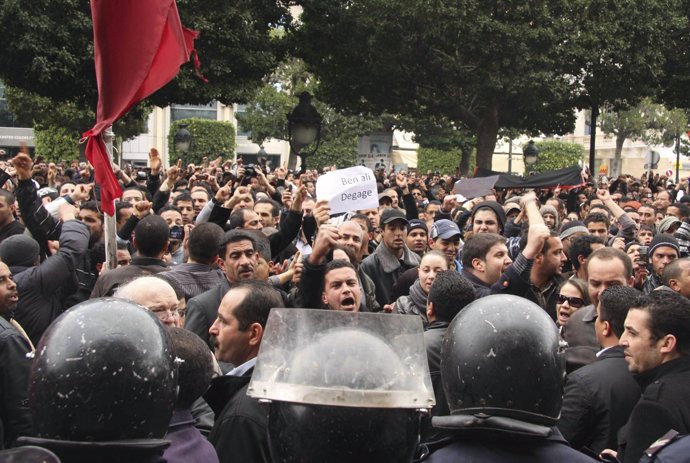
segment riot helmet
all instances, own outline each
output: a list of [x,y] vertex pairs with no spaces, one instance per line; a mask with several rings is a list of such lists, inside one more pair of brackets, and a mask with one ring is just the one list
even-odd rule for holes
[[65,312],[50,325],[38,344],[31,371],[28,398],[33,418],[35,435],[40,438],[68,441],[110,441],[147,438],[162,438],[166,433],[175,402],[177,386],[177,371],[169,337],[164,327],[154,315],[142,307],[129,301],[115,298],[99,298],[86,301]]
[[[548,435],[548,428],[555,425],[560,415],[565,368],[564,357],[556,325],[543,309],[527,299],[510,295],[491,295],[477,300],[462,310],[451,323],[442,344],[441,357],[441,376],[451,416],[432,418],[434,427],[451,428],[485,428]],[[523,426],[519,423],[528,423],[537,426]]]
[[397,463],[412,461],[419,438],[420,415],[421,409],[429,409],[435,404],[424,344],[421,318],[402,315],[376,314],[304,309],[273,309],[269,317],[248,394],[270,402],[268,423],[269,443],[273,461],[310,463],[360,462]]

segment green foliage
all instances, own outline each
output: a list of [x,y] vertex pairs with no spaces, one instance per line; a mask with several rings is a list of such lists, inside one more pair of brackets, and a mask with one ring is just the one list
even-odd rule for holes
[[[191,63],[184,65],[176,79],[151,97],[150,102],[163,107],[173,102],[196,104],[218,100],[226,104],[247,101],[260,85],[262,78],[276,67],[287,51],[284,35],[275,33],[276,29],[287,28],[292,20],[286,1],[242,0],[231,2],[216,0],[179,0],[177,4],[182,24],[200,32],[196,47],[201,63],[201,71],[210,81],[206,84],[196,77]],[[56,101],[73,101],[81,106],[95,109],[97,98],[90,2],[82,0],[5,0],[0,3],[0,36],[8,39],[2,41],[0,56],[0,78],[9,85],[31,91]]]
[[35,141],[35,150],[37,155],[42,155],[48,162],[69,161],[78,159],[80,153],[79,136],[72,131],[59,127],[47,127],[43,129],[36,127],[34,131]]
[[[6,87],[6,95],[10,111],[16,115],[17,123],[30,127],[35,126],[39,128],[59,128],[74,134],[75,139],[79,140],[81,134],[87,131],[95,124],[96,117],[94,109],[84,107],[76,100],[61,102],[57,103],[51,99],[28,91],[13,87]],[[143,132],[146,128],[145,122],[151,110],[151,106],[143,102],[133,107],[124,117],[114,123],[113,130],[116,135],[124,140],[131,139]]]
[[[669,50],[671,30],[677,30],[681,10],[677,0],[539,0],[527,2],[520,0],[495,1],[477,0],[446,1],[368,0],[345,2],[338,0],[302,0],[302,24],[292,35],[298,55],[303,58],[319,80],[321,99],[334,106],[353,112],[389,113],[415,117],[441,117],[470,128],[475,133],[478,165],[489,168],[499,129],[512,129],[529,134],[545,133],[560,134],[573,130],[573,107],[590,107],[608,102],[617,106],[632,103],[655,90],[663,73],[662,67]],[[687,69],[686,46],[674,49]]]
[[611,106],[617,109],[635,105],[641,97],[653,95],[658,87],[666,58],[672,51],[672,30],[680,25],[680,6],[678,0],[650,0],[642,2],[635,0],[571,0],[568,5],[570,13],[568,19],[576,32],[569,37],[565,55],[569,69],[578,84],[576,104],[582,108]]
[[539,151],[537,162],[530,168],[525,169],[539,173],[560,169],[573,166],[584,160],[585,152],[584,148],[581,144],[564,142],[553,140],[548,140],[535,143],[535,145]]
[[345,168],[357,165],[358,145],[359,137],[380,129],[382,119],[365,116],[355,116],[345,115],[321,103],[315,105],[323,117],[322,126],[322,143],[314,156],[307,158],[307,166],[320,169],[324,167],[335,165],[339,168]]
[[569,34],[561,28],[565,0],[509,1],[497,6],[494,2],[476,1],[448,2],[440,0],[413,2],[402,0],[369,0],[353,3],[336,0],[303,1],[302,25],[294,35],[297,51],[319,79],[320,97],[332,105],[354,112],[391,113],[418,118],[439,117],[468,127],[476,134],[477,162],[484,167],[490,167],[499,127],[515,127],[525,131],[563,132],[572,128],[574,120],[570,105],[563,102],[570,100],[569,80],[561,72],[560,48]]
[[[181,119],[173,123],[170,128],[170,132],[168,138],[168,145],[171,164],[178,161],[177,160],[181,155],[185,164],[200,164],[206,155],[209,159],[214,159],[219,155],[226,159],[233,156],[235,144],[235,131],[234,127],[230,122],[224,121],[217,121],[205,119],[192,118],[188,119]],[[190,149],[186,154],[178,153],[175,148],[174,143],[174,136],[181,124],[187,124],[187,130],[192,134],[192,141]]]
[[[448,174],[455,175],[458,170],[461,156],[460,150],[445,150],[441,149],[424,147],[420,146],[417,153],[418,158],[417,171],[423,175],[428,171],[438,171],[444,174]],[[474,170],[474,157],[473,155],[470,164],[470,171]]]
[[[270,77],[265,80],[264,85],[252,100],[247,103],[245,113],[238,115],[238,122],[243,129],[251,132],[250,139],[260,145],[266,138],[272,138],[286,140],[288,135],[287,115],[298,103],[298,95],[305,90],[313,95],[319,93],[319,86],[313,76],[307,72],[303,62],[298,59],[289,59],[282,63]],[[307,158],[307,167],[320,169],[334,165],[342,168],[356,166],[359,136],[380,129],[382,122],[380,117],[374,117],[364,114],[353,115],[340,112],[313,98],[312,103],[322,117],[321,143],[315,154]],[[306,147],[303,151],[308,152],[312,147]]]

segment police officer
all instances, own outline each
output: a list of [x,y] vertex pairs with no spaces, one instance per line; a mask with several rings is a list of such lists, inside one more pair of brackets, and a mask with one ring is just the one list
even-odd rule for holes
[[564,373],[564,359],[560,347],[557,327],[543,309],[524,298],[508,295],[492,295],[477,300],[463,309],[450,325],[443,342],[441,354],[441,371],[443,384],[451,416],[439,416],[432,419],[432,426],[452,431],[453,436],[447,444],[434,451],[434,446],[429,446],[427,461],[432,463],[469,462],[582,462],[595,461],[571,448],[555,427],[560,411]]
[[427,364],[420,318],[398,315],[298,309],[273,309],[269,318],[263,342],[248,394],[254,397],[270,401],[268,423],[270,449],[273,462],[328,463],[411,463],[419,439],[420,409],[428,409],[434,405],[433,392]]
[[163,325],[151,312],[131,302],[113,298],[100,298],[83,302],[64,313],[50,325],[38,345],[31,373],[28,394],[34,425],[34,437],[23,437],[18,440],[19,444],[44,447],[55,453],[63,463],[99,462],[112,463],[126,461],[136,463],[159,462],[168,442],[163,440],[172,414],[177,388],[177,370],[169,336]]

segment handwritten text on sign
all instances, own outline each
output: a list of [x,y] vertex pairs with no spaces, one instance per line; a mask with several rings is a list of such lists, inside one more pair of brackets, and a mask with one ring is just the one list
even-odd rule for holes
[[363,209],[378,208],[378,196],[375,178],[371,169],[361,166],[333,171],[318,177],[316,189],[317,200],[329,200],[331,214]]

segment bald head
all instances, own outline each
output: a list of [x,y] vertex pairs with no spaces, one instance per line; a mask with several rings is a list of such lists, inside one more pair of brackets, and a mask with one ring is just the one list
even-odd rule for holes
[[116,297],[130,300],[146,308],[155,314],[165,325],[176,326],[179,324],[179,315],[177,314],[178,300],[175,292],[172,286],[161,278],[149,276],[144,276],[136,279],[118,289],[114,296]]

